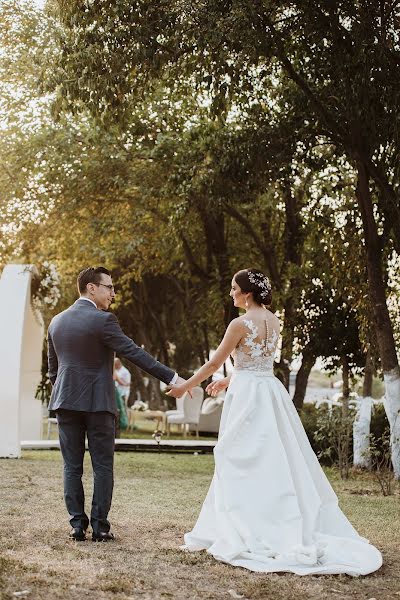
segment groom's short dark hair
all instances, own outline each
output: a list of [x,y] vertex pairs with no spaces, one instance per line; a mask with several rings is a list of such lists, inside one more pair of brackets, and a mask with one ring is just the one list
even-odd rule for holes
[[95,268],[93,267],[89,267],[82,270],[79,274],[77,278],[77,283],[78,289],[81,294],[86,292],[86,287],[88,283],[100,284],[101,279],[101,275],[103,274],[111,276],[110,271],[103,267],[99,267]]

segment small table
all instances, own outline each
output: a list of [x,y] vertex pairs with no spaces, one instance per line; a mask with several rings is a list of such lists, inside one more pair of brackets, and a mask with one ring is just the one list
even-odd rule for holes
[[128,429],[134,428],[137,415],[139,414],[143,416],[147,419],[156,420],[156,429],[159,430],[160,428],[160,421],[162,424],[162,431],[165,432],[166,426],[166,420],[165,413],[160,410],[151,410],[139,411],[131,409],[128,412]]

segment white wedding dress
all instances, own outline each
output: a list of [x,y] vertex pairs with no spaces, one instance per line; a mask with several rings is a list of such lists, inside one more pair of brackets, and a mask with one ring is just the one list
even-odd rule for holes
[[378,569],[382,563],[381,553],[365,539],[358,534],[339,508],[337,498],[312,449],[293,403],[284,386],[273,374],[273,362],[279,334],[279,324],[275,316],[266,311],[267,320],[263,322],[264,333],[258,334],[262,326],[250,320],[243,319],[248,332],[235,352],[235,368],[224,402],[219,439],[214,451],[215,471],[211,485],[194,529],[185,535],[185,549],[192,551],[205,550],[218,560],[257,572],[271,572],[288,571],[299,575],[316,574],[334,574],[365,575]]

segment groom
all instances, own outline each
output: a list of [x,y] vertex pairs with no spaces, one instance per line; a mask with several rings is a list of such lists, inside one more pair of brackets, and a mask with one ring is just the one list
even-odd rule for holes
[[69,308],[52,319],[48,331],[48,347],[49,377],[53,386],[49,410],[56,411],[59,430],[60,446],[64,463],[64,495],[72,529],[70,536],[75,541],[84,541],[89,521],[84,509],[84,493],[82,481],[86,434],[94,475],[94,487],[90,521],[92,529],[92,540],[106,542],[114,539],[107,517],[111,506],[113,483],[113,464],[116,405],[113,372],[114,353],[126,358],[143,370],[169,385],[184,382],[175,372],[159,362],[124,334],[115,316],[107,311],[115,297],[111,273],[103,267],[85,269],[79,273],[77,281],[80,298]]

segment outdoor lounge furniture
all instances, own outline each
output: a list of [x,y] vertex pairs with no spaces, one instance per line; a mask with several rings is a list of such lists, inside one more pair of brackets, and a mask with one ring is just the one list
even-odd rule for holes
[[58,422],[57,424],[57,418],[51,417],[50,416],[47,420],[47,439],[50,440],[51,436],[51,429],[53,425],[55,425],[57,429]]
[[167,410],[165,413],[165,418],[166,418],[170,415],[174,414],[181,413],[183,412],[183,408],[184,396],[183,396],[180,398],[175,399],[176,401],[176,409],[172,410]]
[[[199,432],[212,433],[218,433],[219,430],[224,398],[224,394],[223,394],[215,398],[209,397],[205,398],[202,405],[198,427]],[[194,427],[192,424],[189,428],[190,432],[194,430]]]
[[169,437],[171,424],[183,425],[184,429],[184,437],[186,437],[187,432],[187,428],[190,424],[195,426],[196,434],[198,436],[199,429],[198,427],[200,416],[202,401],[203,403],[204,392],[201,387],[194,387],[192,391],[192,397],[187,393],[183,396],[182,411],[174,411],[173,414],[169,414],[166,418],[167,422],[167,434]]
[[[160,410],[148,410],[140,411],[129,408],[127,412],[128,412],[128,429],[134,429],[136,420],[140,417],[146,419],[155,421],[155,429],[165,431],[165,425],[166,413]],[[163,423],[161,428],[160,423]]]

